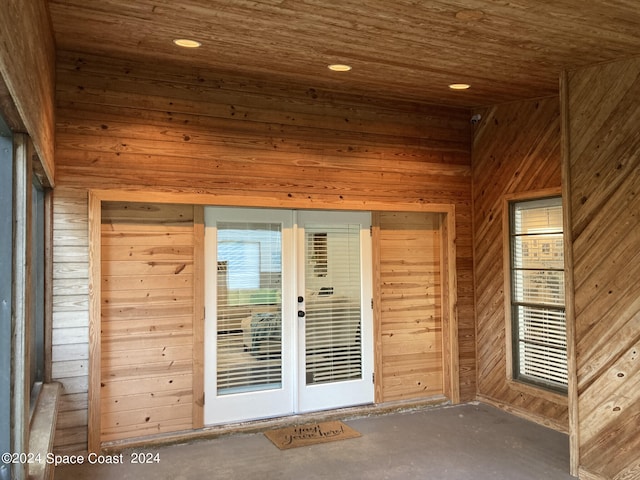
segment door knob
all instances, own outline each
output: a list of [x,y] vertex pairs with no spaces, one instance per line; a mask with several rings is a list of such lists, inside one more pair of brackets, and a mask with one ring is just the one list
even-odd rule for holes
[[297,299],[298,303],[302,303],[304,301],[304,297],[300,296],[298,296]]
[[297,313],[298,317],[302,318],[306,315],[304,311],[300,310]]

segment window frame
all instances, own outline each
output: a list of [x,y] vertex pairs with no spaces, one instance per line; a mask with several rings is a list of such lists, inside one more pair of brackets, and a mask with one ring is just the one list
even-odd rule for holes
[[[513,303],[513,286],[512,233],[511,229],[512,221],[512,206],[518,203],[523,202],[542,200],[555,197],[559,199],[564,206],[560,187],[532,192],[527,192],[505,195],[503,201],[502,223],[503,227],[504,308],[505,312],[505,335],[506,345],[505,352],[506,374],[508,383],[519,390],[547,398],[551,400],[563,403],[567,401],[567,389],[557,385],[548,384],[542,381],[538,382],[529,378],[519,376],[516,370],[518,366],[517,356],[518,336],[516,314]],[[566,291],[564,306],[566,322]]]
[[[13,287],[12,280],[13,270],[13,136],[0,115],[0,283],[0,301],[3,306],[0,310],[0,452],[11,452],[12,445],[11,438],[12,410],[11,399],[12,381],[12,309]],[[8,479],[11,475],[11,465],[3,461],[0,465],[0,479]]]
[[[44,453],[55,429],[55,403],[60,391],[58,384],[42,385],[44,381],[50,380],[50,355],[51,297],[50,292],[52,267],[51,260],[51,189],[42,185],[39,175],[38,163],[33,144],[26,133],[12,133],[11,148],[5,148],[11,154],[11,175],[6,175],[11,183],[11,202],[5,202],[11,210],[11,262],[11,345],[10,349],[11,363],[10,445],[6,452],[19,452]],[[9,471],[12,477],[27,477],[28,464],[15,464],[8,466],[3,462],[0,466],[0,478]],[[34,203],[34,188],[39,189],[38,198]],[[37,255],[38,269],[34,267]],[[35,215],[34,204],[39,214]],[[31,435],[36,430],[39,435]],[[7,167],[3,158],[3,167]]]
[[31,191],[25,193],[31,195],[29,228],[31,228],[29,246],[29,300],[30,304],[28,314],[28,355],[28,372],[30,391],[30,419],[33,416],[41,389],[45,381],[45,366],[46,346],[45,342],[46,318],[46,231],[47,225],[46,218],[47,212],[46,191],[36,176],[32,175]]

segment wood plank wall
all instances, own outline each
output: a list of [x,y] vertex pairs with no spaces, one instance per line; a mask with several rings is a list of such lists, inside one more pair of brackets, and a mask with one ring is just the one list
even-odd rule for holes
[[380,351],[382,367],[381,377],[381,401],[388,401],[412,399],[443,394],[442,294],[441,281],[442,268],[441,261],[441,214],[399,212],[383,212],[378,215],[379,232],[380,280]]
[[[73,223],[86,223],[86,190],[91,189],[117,189],[161,201],[165,193],[192,203],[265,207],[345,209],[377,211],[428,210],[430,204],[455,206],[457,301],[460,348],[460,387],[462,400],[475,399],[475,332],[473,303],[471,215],[470,114],[467,110],[371,99],[324,91],[308,86],[282,85],[251,79],[234,79],[215,72],[151,64],[141,65],[128,61],[62,52],[58,58],[56,178],[62,197],[80,201],[80,196],[65,197],[82,191],[84,216],[72,209],[81,208],[74,201],[68,207],[61,197],[55,207],[57,218],[73,218]],[[82,430],[79,409],[75,417],[58,431],[57,445],[70,447]],[[87,255],[86,243],[65,249],[66,254]],[[84,306],[87,301],[85,278],[78,300]],[[64,327],[53,323],[62,340]],[[84,343],[88,340],[86,331],[78,332]]]
[[175,205],[102,202],[101,289],[101,441],[105,442],[166,432],[192,429],[193,424],[194,283],[204,279],[194,280],[194,207],[190,205]]
[[55,188],[53,199],[53,287],[52,378],[63,385],[60,401],[54,449],[60,452],[80,452],[87,449],[88,370],[89,307],[88,212],[88,197],[86,189]]
[[567,164],[572,215],[570,219],[574,262],[576,355],[578,388],[578,425],[580,478],[599,479],[640,479],[640,315],[640,161],[640,58],[568,72],[565,93],[569,117],[564,119],[569,134]]
[[564,430],[568,430],[567,402],[550,400],[542,393],[507,380],[504,295],[503,234],[502,218],[504,195],[542,190],[561,186],[560,135],[559,97],[543,99],[499,105],[480,111],[482,118],[474,133],[473,152],[474,250],[475,269],[477,332],[477,358],[478,394],[480,398],[494,403],[506,409]]
[[[11,99],[0,99],[0,109],[9,108],[10,127],[16,131],[26,131],[16,122],[21,122],[33,141],[44,174],[42,179],[45,185],[52,183],[54,178],[55,78],[55,44],[46,1],[7,0],[2,3],[0,19],[0,83],[6,87]],[[16,111],[22,115],[20,119],[15,118]],[[5,89],[0,86],[0,96]]]

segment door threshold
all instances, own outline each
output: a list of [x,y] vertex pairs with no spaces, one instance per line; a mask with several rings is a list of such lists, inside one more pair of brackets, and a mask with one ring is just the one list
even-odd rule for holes
[[208,440],[239,433],[258,433],[273,429],[313,422],[319,422],[335,420],[346,420],[372,416],[378,416],[432,408],[451,405],[450,400],[442,394],[418,400],[407,400],[342,408],[301,414],[295,414],[282,417],[256,420],[205,427],[201,429],[181,431],[102,443],[102,452],[113,452],[131,448],[145,448],[184,443],[199,440]]

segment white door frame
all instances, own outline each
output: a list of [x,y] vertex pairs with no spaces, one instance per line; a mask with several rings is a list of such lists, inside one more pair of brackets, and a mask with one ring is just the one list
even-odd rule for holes
[[204,388],[205,392],[204,423],[210,425],[287,415],[293,413],[293,374],[294,368],[292,352],[294,347],[294,324],[291,320],[294,314],[294,291],[293,258],[289,255],[282,255],[282,382],[281,388],[219,396],[217,390],[217,264],[216,260],[217,242],[217,232],[216,221],[259,223],[280,223],[282,227],[282,252],[293,251],[292,213],[288,210],[271,210],[217,207],[205,207],[205,336],[204,371],[205,375]]
[[305,252],[303,246],[305,242],[304,223],[315,224],[355,224],[360,226],[359,238],[360,262],[361,345],[362,353],[361,362],[362,372],[361,379],[311,385],[306,385],[305,330],[305,318],[298,318],[298,339],[297,344],[300,351],[298,356],[297,383],[298,390],[296,412],[301,413],[374,403],[374,387],[373,376],[375,363],[374,356],[373,312],[371,215],[369,212],[299,211],[295,222],[298,250],[297,270],[298,295],[305,296],[304,279]]
[[[204,389],[205,393],[204,424],[210,425],[252,420],[369,403],[374,401],[373,373],[374,369],[373,338],[372,283],[372,258],[370,228],[371,213],[367,212],[352,212],[302,211],[221,207],[205,207],[205,288]],[[216,347],[217,343],[217,257],[217,221],[260,223],[282,223],[282,387],[277,389],[218,396],[216,383],[217,373]],[[304,249],[298,246],[304,245],[304,229],[297,226],[298,215],[314,223],[347,223],[360,224],[361,303],[361,319],[362,378],[357,380],[306,386],[304,348],[304,319],[297,317],[298,304],[296,300],[301,283],[296,284],[296,277],[300,276],[297,265],[304,265]]]

